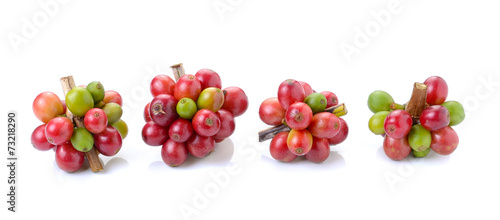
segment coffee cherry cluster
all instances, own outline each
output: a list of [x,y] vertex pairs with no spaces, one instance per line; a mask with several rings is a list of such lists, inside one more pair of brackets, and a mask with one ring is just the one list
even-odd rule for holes
[[[338,100],[336,95],[329,91],[318,93],[313,90],[310,85],[304,82],[288,79],[281,83],[278,90],[277,97],[269,98],[263,101],[259,109],[259,116],[263,122],[269,125],[278,126],[277,131],[281,131],[274,136],[270,144],[270,152],[272,157],[277,160],[284,162],[290,162],[299,156],[305,156],[306,159],[316,163],[320,163],[324,161],[329,157],[330,151],[330,145],[335,145],[341,143],[347,138],[348,132],[348,127],[346,121],[339,116],[345,115],[346,112],[342,105],[338,105]],[[261,131],[259,135],[267,133],[266,131]]]
[[[72,88],[66,95],[65,100],[61,100],[57,95],[51,92],[44,92],[38,95],[35,99],[32,106],[35,116],[44,123],[36,128],[31,135],[31,143],[37,149],[43,151],[54,149],[56,162],[59,168],[67,172],[74,172],[78,170],[82,167],[85,157],[84,153],[89,151],[94,147],[101,154],[105,156],[113,156],[117,154],[122,146],[122,140],[127,136],[128,130],[127,124],[121,119],[122,111],[122,99],[119,93],[111,90],[105,91],[103,86],[99,81],[94,81],[85,86],[80,86]],[[74,122],[67,117],[68,110],[79,120],[83,120],[83,126],[76,127]]]
[[145,143],[151,146],[162,146],[161,157],[166,164],[173,167],[181,165],[187,160],[188,154],[198,158],[205,157],[214,151],[216,143],[220,142],[232,135],[235,129],[235,118],[243,114],[248,106],[248,99],[244,91],[237,87],[229,87],[222,90],[222,85],[220,77],[215,71],[208,69],[201,69],[194,75],[185,74],[176,82],[167,75],[158,75],[151,82],[150,89],[154,99],[144,107],[144,118],[146,123],[142,131],[142,137]]
[[431,76],[422,84],[416,82],[412,98],[406,105],[395,104],[391,95],[383,91],[376,91],[370,94],[368,100],[368,107],[374,114],[370,119],[368,124],[370,130],[375,134],[385,136],[383,147],[385,154],[390,158],[394,160],[401,160],[407,157],[411,153],[416,157],[424,157],[429,154],[431,149],[435,152],[442,155],[449,155],[456,149],[459,143],[459,139],[456,133],[451,127],[459,124],[464,120],[465,116],[464,110],[461,104],[456,101],[446,101],[448,94],[448,86],[446,82],[443,78],[436,76]]

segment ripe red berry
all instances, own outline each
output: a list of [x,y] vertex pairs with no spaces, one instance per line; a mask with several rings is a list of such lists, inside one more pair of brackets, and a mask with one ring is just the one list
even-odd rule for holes
[[107,156],[113,156],[117,154],[121,148],[122,146],[122,139],[121,135],[118,130],[117,130],[113,127],[109,125],[108,125],[104,131],[100,133],[96,134],[93,135],[94,139],[94,145],[96,148],[102,155]]
[[320,93],[325,96],[325,97],[327,101],[327,105],[326,108],[327,108],[337,105],[339,103],[338,100],[337,96],[332,92],[328,91],[324,91]]
[[157,96],[151,101],[150,108],[150,116],[153,122],[161,126],[167,127],[174,121],[179,117],[176,108],[177,104],[177,100],[173,96],[166,94],[162,94]]
[[455,151],[459,143],[459,139],[457,134],[456,133],[451,127],[447,126],[445,127],[440,129],[436,131],[431,132],[432,141],[430,146],[432,150],[439,154],[444,155],[448,155]]
[[277,95],[280,105],[286,110],[292,104],[296,102],[303,102],[306,96],[305,97],[305,92],[301,84],[297,81],[292,79],[289,79],[282,82],[279,87]]
[[195,133],[186,143],[187,148],[189,152],[190,153],[195,157],[201,158],[205,157],[214,151],[215,147],[215,141],[213,137],[206,137],[199,135]]
[[105,92],[105,98],[104,96],[103,103],[105,104],[112,103],[116,103],[121,106],[122,106],[123,102],[123,100],[121,96],[118,92],[111,90],[109,90]]
[[248,99],[245,93],[241,88],[237,87],[228,87],[223,90],[223,91],[225,95],[224,99],[224,103],[222,107],[222,109],[226,109],[232,113],[234,117],[237,117],[245,113],[248,107]]
[[45,128],[45,134],[48,142],[54,145],[60,145],[68,141],[71,137],[73,133],[74,127],[74,126],[70,119],[69,119],[65,117],[58,117],[54,118],[48,122]]
[[387,156],[391,159],[396,160],[401,160],[407,157],[411,152],[411,146],[409,145],[407,137],[405,137],[398,139],[391,138],[390,136],[386,135],[384,139],[383,146],[384,151]]
[[314,93],[314,91],[311,86],[307,83],[302,81],[298,81],[301,85],[304,90],[304,96],[306,97],[313,93]]
[[384,123],[384,129],[387,135],[391,137],[391,138],[398,139],[405,137],[410,131],[412,126],[413,120],[410,114],[407,112],[403,110],[395,110],[391,112],[387,115],[387,116]]
[[85,159],[84,153],[79,151],[74,148],[72,144],[69,141],[65,143],[57,146],[56,148],[55,157],[56,163],[60,169],[66,172],[74,172],[80,169],[82,166],[84,162],[84,157]]
[[282,120],[285,118],[285,114],[286,112],[280,104],[277,98],[273,97],[274,98],[269,98],[263,101],[260,106],[259,111],[259,116],[261,120],[265,123],[269,125],[275,126],[280,125],[282,124]]
[[450,121],[450,116],[449,112],[447,108],[441,105],[433,105],[423,110],[420,116],[420,122],[422,126],[426,129],[430,131],[435,131],[445,127],[449,125]]
[[448,94],[448,87],[446,81],[442,78],[438,76],[432,76],[425,80],[424,82],[427,86],[427,93],[426,102],[430,105],[439,105],[445,102]]
[[215,139],[224,139],[229,137],[234,133],[235,129],[235,120],[232,114],[232,113],[227,110],[223,109],[218,110],[216,113],[220,120],[221,125],[219,130],[214,136]]
[[182,165],[186,160],[188,156],[188,152],[187,148],[184,143],[176,142],[170,139],[163,144],[161,151],[161,156],[164,163],[172,167],[174,167]]
[[100,133],[105,130],[108,123],[108,121],[107,117],[105,113],[102,109],[96,108],[95,108],[88,110],[84,117],[84,123],[85,127],[89,132],[94,133]]
[[142,138],[144,142],[148,145],[153,146],[159,146],[163,144],[168,138],[168,128],[161,126],[157,124],[152,121],[146,123],[143,128],[142,131]]
[[56,146],[48,142],[45,134],[45,130],[46,124],[41,124],[43,125],[38,126],[33,132],[31,136],[31,142],[35,149],[42,151],[46,151],[51,149]]
[[175,82],[173,79],[166,75],[160,74],[153,78],[150,85],[150,90],[153,97],[156,97],[157,95],[164,94],[174,95]]
[[182,118],[179,118],[171,124],[169,128],[168,135],[169,133],[170,140],[181,143],[187,141],[192,135],[194,131],[192,125],[190,121]]
[[312,120],[308,128],[312,135],[319,138],[332,138],[336,136],[338,134],[342,127],[341,128],[341,123],[339,117],[331,113],[327,112],[322,112],[315,114],[312,118]]
[[147,104],[146,105],[144,109],[144,114],[143,112],[144,119],[146,123],[153,120],[151,119],[150,114],[150,102]]
[[341,118],[339,118],[340,122],[340,131],[333,137],[328,139],[331,146],[332,145],[336,145],[341,143],[347,138],[349,131],[349,130],[348,126],[345,120]]
[[186,74],[181,77],[175,85],[174,93],[174,97],[178,100],[180,100],[183,98],[189,98],[196,102],[198,97],[202,90],[201,84],[199,80],[193,75]]
[[196,133],[202,136],[208,137],[213,136],[220,130],[221,123],[219,118],[216,113],[213,112],[207,109],[200,109],[194,116],[192,120],[193,129],[197,132]]
[[301,130],[307,128],[310,124],[312,120],[313,116],[313,113],[311,109],[308,105],[303,102],[297,102],[291,105],[290,105],[288,109],[286,110],[285,117],[286,122],[289,127],[296,130]]
[[288,132],[280,132],[271,140],[270,147],[270,153],[273,158],[280,161],[285,162],[290,162],[294,160],[297,156],[290,151],[287,144]]
[[328,159],[330,152],[330,146],[327,138],[318,138],[314,137],[313,139],[313,143],[310,151],[305,155],[306,159],[312,162],[316,163],[320,163]]
[[313,138],[310,132],[306,129],[302,130],[291,130],[288,135],[287,140],[287,144],[290,151],[294,154],[298,156],[302,156],[308,153],[311,149],[313,142]]
[[201,90],[204,90],[205,88],[214,87],[221,89],[222,88],[222,84],[220,76],[214,71],[210,69],[201,69],[195,74],[196,78],[200,81],[201,85]]

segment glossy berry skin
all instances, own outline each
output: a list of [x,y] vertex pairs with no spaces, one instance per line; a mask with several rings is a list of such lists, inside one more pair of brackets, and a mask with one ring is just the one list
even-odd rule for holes
[[116,103],[121,106],[123,105],[123,100],[120,94],[117,92],[113,90],[109,90],[105,92],[105,95],[103,100],[104,104],[112,103]]
[[279,103],[278,99],[276,97],[272,97],[267,99],[262,102],[259,108],[259,116],[262,121],[267,124],[273,126],[281,125],[283,120],[285,116],[285,112],[286,112],[283,108]]
[[314,115],[315,114],[321,112],[322,112],[325,110],[327,103],[326,97],[322,94],[318,93],[313,93],[311,94],[305,98],[304,103],[306,103],[312,110]]
[[179,116],[180,117],[186,119],[191,120],[196,113],[198,109],[196,104],[194,101],[189,98],[183,98],[177,103],[176,110]]
[[177,100],[173,96],[166,94],[162,94],[157,96],[151,101],[150,108],[150,116],[153,122],[161,126],[167,127],[174,121],[179,117],[176,108],[177,104]]
[[305,97],[305,92],[302,86],[298,81],[291,79],[287,79],[280,84],[277,95],[280,104],[285,110],[288,109],[291,104],[298,102],[303,102],[306,96]]
[[93,133],[99,133],[105,130],[108,123],[108,121],[107,117],[105,113],[102,109],[96,108],[92,108],[94,109],[91,109],[85,114],[84,121],[85,128],[90,132]]
[[150,116],[150,102],[147,104],[146,105],[144,109],[143,116],[146,123],[150,121],[152,121],[152,120]]
[[234,133],[235,129],[235,119],[231,112],[228,112],[230,111],[223,109],[218,110],[216,113],[220,120],[221,125],[219,130],[214,136],[215,139],[224,139],[229,137]]
[[459,143],[459,138],[457,134],[451,127],[447,126],[436,131],[431,132],[432,140],[430,147],[432,150],[439,154],[444,155],[448,155],[454,152],[457,147]]
[[330,145],[336,145],[341,143],[346,140],[347,136],[348,136],[349,130],[348,126],[345,120],[341,118],[339,118],[341,126],[340,126],[341,128],[339,132],[333,137],[332,138],[328,138]]
[[94,134],[94,144],[96,148],[102,155],[107,156],[113,156],[117,154],[121,148],[122,146],[122,138],[120,133],[113,127],[109,125],[108,125],[104,131],[98,134]]
[[33,132],[31,136],[31,142],[34,148],[41,151],[46,151],[51,149],[56,146],[48,142],[46,137],[45,134],[45,130],[46,124],[41,124],[43,125],[38,126]]
[[178,100],[179,100],[186,97],[191,99],[196,102],[198,97],[202,90],[201,84],[200,82],[194,75],[186,74],[181,77],[175,85],[174,93],[174,97]]
[[339,117],[338,117],[331,113],[327,112],[322,112],[315,114],[312,118],[312,120],[308,128],[312,135],[319,138],[332,138],[338,134],[341,129],[341,123]]
[[148,145],[153,146],[159,146],[161,145],[169,138],[168,133],[168,128],[159,125],[151,121],[147,123],[143,126],[142,133],[142,138],[144,142]]
[[313,142],[313,137],[310,132],[306,129],[302,130],[294,130],[292,129],[289,133],[288,137],[287,138],[287,144],[290,151],[294,154],[298,156],[302,156],[307,154],[311,149]]
[[94,104],[96,104],[102,101],[105,95],[105,91],[103,85],[98,81],[93,81],[86,86],[86,88],[90,93],[91,94],[94,101]]
[[226,139],[222,139],[214,138],[215,142],[215,143],[219,143],[224,141]]
[[82,127],[77,127],[79,128],[74,129],[73,135],[70,139],[70,141],[74,148],[79,151],[83,152],[87,152],[91,150],[94,146],[94,139],[92,135],[86,128]]
[[430,106],[422,111],[421,115],[420,116],[420,122],[422,126],[426,129],[430,131],[435,131],[445,127],[449,125],[450,121],[450,115],[448,110],[446,107],[439,105],[433,105],[435,106]]
[[127,137],[128,133],[128,126],[124,121],[120,119],[120,120],[110,125],[113,127],[119,132],[123,140],[124,139]]
[[314,137],[313,139],[313,143],[310,151],[305,155],[306,159],[312,162],[317,163],[321,163],[327,159],[328,159],[330,152],[330,147],[328,139],[324,138],[318,138]]
[[290,162],[297,158],[297,155],[293,154],[288,148],[287,144],[288,132],[280,132],[271,140],[270,147],[270,153],[273,158],[280,161],[285,162]]
[[339,104],[337,96],[332,92],[328,91],[325,91],[321,92],[325,97],[327,101],[326,109],[327,108],[337,105],[338,104]]
[[221,89],[214,87],[210,87],[205,89],[204,89],[200,94],[197,101],[197,108],[200,109],[207,109],[216,112],[221,108],[224,102],[224,94]]
[[395,160],[402,160],[408,156],[411,152],[411,147],[408,142],[408,139],[405,137],[398,139],[391,138],[390,136],[386,135],[384,139],[383,146],[384,151],[385,153],[390,159]]
[[220,76],[214,71],[210,69],[201,69],[195,74],[196,78],[200,81],[201,85],[201,89],[204,90],[205,88],[214,87],[221,89],[222,89],[222,84]]
[[204,137],[195,133],[186,143],[186,146],[190,154],[194,156],[194,157],[201,158],[205,157],[215,150],[215,141],[213,137]]
[[65,96],[65,100],[67,107],[74,115],[78,116],[83,117],[87,111],[94,107],[94,102],[93,98],[91,94],[87,89],[80,87],[75,87],[69,91]]
[[423,151],[418,151],[412,150],[412,153],[414,157],[418,158],[422,158],[428,155],[431,149],[432,148],[427,148]]
[[157,95],[164,94],[174,95],[175,82],[173,79],[166,75],[160,74],[153,78],[150,85],[150,90],[153,97],[156,97]]
[[309,126],[311,122],[313,117],[313,113],[311,109],[308,105],[303,102],[297,102],[291,105],[290,105],[288,109],[286,110],[285,117],[286,122],[289,127],[296,130],[301,130],[305,129]]
[[33,102],[32,109],[35,115],[38,119],[44,123],[48,123],[52,119],[58,116],[63,114],[66,110],[62,102],[56,94],[51,92],[43,92],[38,95]]
[[186,146],[185,143],[181,143],[173,141],[174,140],[168,139],[163,145],[161,151],[161,156],[164,163],[172,167],[176,167],[182,165],[186,160],[188,156],[188,151]]
[[225,92],[224,103],[221,109],[226,109],[232,113],[234,117],[237,117],[245,113],[248,107],[248,98],[245,93],[241,88],[237,87],[228,87],[223,90],[224,94]]
[[221,123],[219,118],[216,113],[206,109],[200,109],[195,115],[192,120],[193,129],[195,130],[197,134],[201,135],[206,137],[213,136],[220,130]]
[[57,164],[60,169],[66,172],[74,172],[80,169],[84,163],[84,159],[85,157],[83,152],[78,151],[72,146],[70,142],[65,143],[57,146],[56,148],[55,155],[55,159]]
[[407,112],[403,110],[395,110],[391,112],[387,115],[387,116],[384,123],[384,129],[387,135],[391,137],[391,138],[398,139],[405,137],[410,132],[413,122],[411,115]]
[[171,140],[177,142],[182,142],[180,143],[187,141],[192,135],[194,131],[191,122],[188,120],[180,118],[179,118],[171,124],[169,128],[168,132],[170,139]]
[[74,127],[73,123],[68,118],[64,117],[57,117],[50,120],[47,124],[45,128],[45,134],[48,142],[54,145],[60,145],[68,141],[71,137],[73,133]]
[[377,135],[381,135],[385,133],[384,124],[386,118],[390,111],[381,111],[376,113],[369,119],[368,126],[371,132]]
[[298,81],[301,85],[304,90],[304,94],[306,98],[308,96],[313,93],[314,93],[314,91],[311,86],[307,83],[302,81]]
[[454,126],[460,124],[465,118],[465,112],[463,107],[459,102],[455,101],[448,101],[444,103],[443,102],[442,106],[446,107],[448,110],[450,114],[450,122],[449,126]]
[[102,108],[102,112],[103,110],[107,118],[108,124],[112,124],[118,121],[121,117],[123,113],[123,110],[121,106],[117,103],[106,103]]
[[427,96],[426,100],[427,104],[432,105],[439,105],[445,102],[448,94],[448,86],[445,80],[442,78],[438,76],[432,76],[425,80],[424,83],[427,87]]
[[374,113],[376,113],[380,111],[389,111],[391,106],[394,102],[394,101],[391,95],[384,91],[378,90],[373,92],[369,95],[369,97],[367,103],[368,106],[370,110]]
[[409,134],[408,135],[408,141],[410,145],[414,151],[422,152],[426,150],[430,147],[431,141],[431,132],[422,127],[423,126],[419,124],[415,124],[412,128]]

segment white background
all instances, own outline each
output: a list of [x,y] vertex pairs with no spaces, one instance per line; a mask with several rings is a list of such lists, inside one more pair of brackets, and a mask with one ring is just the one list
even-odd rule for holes
[[[247,1],[243,0],[171,1],[142,1],[136,4],[125,1],[72,1],[62,4],[49,16],[39,4],[49,0],[32,1],[1,1],[0,6],[0,67],[2,100],[0,122],[6,123],[8,110],[16,110],[18,114],[18,213],[12,214],[6,210],[7,168],[1,168],[1,219],[22,219],[42,217],[46,219],[83,219],[113,217],[153,217],[157,219],[182,219],[180,207],[192,207],[195,212],[190,219],[265,219],[388,218],[497,218],[500,193],[499,165],[498,116],[500,89],[500,22],[499,4],[492,1],[297,1]],[[224,87],[238,86],[244,89],[250,100],[248,111],[237,119],[237,130],[231,138],[216,146],[216,152],[204,159],[190,158],[182,167],[170,168],[161,162],[160,149],[143,144],[140,133],[144,123],[142,114],[143,106],[153,98],[149,93],[149,82],[157,73],[172,75],[169,66],[183,61],[187,73],[193,74],[201,68],[211,68],[219,73]],[[51,91],[63,97],[59,77],[73,75],[77,84],[86,84],[95,80],[101,81],[106,88],[120,92],[124,98],[125,120],[131,128],[121,151],[113,158],[102,157],[106,171],[94,174],[88,169],[69,174],[59,170],[54,161],[54,152],[39,152],[30,145],[30,134],[40,123],[31,111],[32,100],[41,92]],[[413,82],[422,82],[431,75],[440,75],[448,81],[449,99],[461,101],[467,110],[466,120],[456,128],[461,143],[451,156],[441,156],[434,153],[423,159],[408,158],[399,162],[389,160],[382,151],[382,138],[369,133],[367,123],[372,114],[365,105],[369,92],[380,89],[390,92],[397,102],[404,103],[410,98]],[[267,142],[259,144],[256,140],[258,131],[268,127],[258,119],[258,107],[263,100],[276,94],[278,85],[287,78],[307,81],[316,91],[331,90],[348,106],[349,113],[345,118],[351,128],[346,142],[332,148],[330,158],[321,165],[302,160],[287,164],[270,159]],[[26,19],[33,23],[33,17],[37,17],[36,32],[27,36],[22,34]],[[349,62],[339,46],[344,43],[358,47]],[[0,130],[3,143],[2,160],[6,160],[6,124]],[[387,13],[392,6],[396,8],[382,24],[372,15]],[[368,28],[369,35],[363,44],[353,42]],[[25,38],[22,44],[15,46],[10,39],[14,35]],[[213,179],[213,174],[227,175],[221,184]],[[217,12],[213,3],[226,7],[227,11]],[[237,171],[229,174],[226,170],[233,167]],[[391,176],[395,182],[386,181]]]

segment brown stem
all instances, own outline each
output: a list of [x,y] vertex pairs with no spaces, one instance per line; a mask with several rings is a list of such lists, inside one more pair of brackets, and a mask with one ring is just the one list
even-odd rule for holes
[[[89,162],[90,167],[93,172],[97,172],[102,170],[104,168],[103,167],[99,159],[98,154],[94,147],[89,151],[87,153],[86,151],[85,155]],[[76,85],[72,76],[68,76],[66,77],[62,77],[60,80],[63,89],[64,95],[65,96],[72,88],[76,87]],[[73,121],[76,126],[79,127],[85,127],[84,125],[83,118],[73,115],[73,113],[68,109],[66,109],[66,117]]]
[[269,128],[265,130],[263,130],[258,133],[259,135],[259,142],[262,142],[271,139],[276,135],[281,132],[286,132],[291,131],[291,128],[286,125],[282,124],[284,125],[281,125]]
[[413,90],[412,95],[409,101],[406,105],[405,110],[406,111],[411,115],[415,123],[419,120],[420,115],[425,108],[427,107],[426,104],[427,87],[425,84],[421,83],[415,83],[414,86]]
[[[291,128],[286,125],[282,124],[284,125],[280,125],[263,130],[258,133],[259,137],[259,142],[262,142],[271,139],[276,135],[281,132],[286,132],[291,131]],[[339,117],[343,116],[347,114],[347,108],[346,108],[344,103],[343,103],[331,107],[324,110],[324,112],[329,112],[334,114]]]
[[177,64],[171,66],[175,79],[176,83],[184,74],[185,76],[185,71],[183,67],[183,64],[181,63]]

